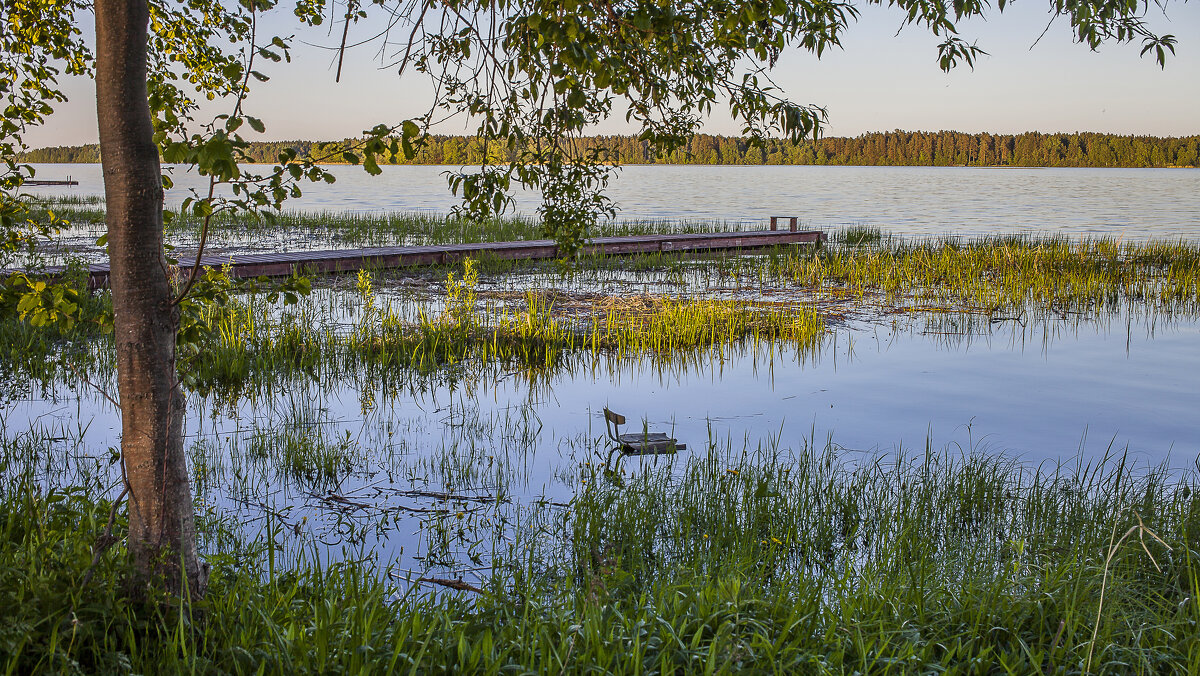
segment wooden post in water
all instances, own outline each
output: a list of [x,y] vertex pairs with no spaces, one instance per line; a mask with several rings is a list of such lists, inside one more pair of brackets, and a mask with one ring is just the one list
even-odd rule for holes
[[[777,216],[772,216],[770,219],[770,231],[777,231],[778,229],[779,220],[786,217]],[[791,232],[798,232],[798,217],[793,216],[791,217],[787,217],[789,221],[789,227]]]

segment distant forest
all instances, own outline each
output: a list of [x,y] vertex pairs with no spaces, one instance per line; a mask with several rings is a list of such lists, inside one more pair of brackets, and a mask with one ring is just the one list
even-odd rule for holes
[[[686,147],[664,156],[655,156],[647,143],[632,136],[601,136],[582,139],[584,146],[605,145],[610,149],[609,160],[622,164],[770,165],[973,166],[1072,167],[1200,167],[1200,136],[1176,137],[1127,136],[1095,133],[1047,134],[1031,132],[1016,135],[894,131],[865,134],[854,138],[828,138],[798,143],[770,139],[759,147],[742,138],[701,134],[694,136]],[[481,165],[489,154],[493,162],[504,161],[508,150],[498,142],[486,145],[476,137],[430,135],[413,160],[398,159],[397,164]],[[341,162],[341,153],[329,149],[354,140],[330,143],[307,141],[252,142],[248,155],[256,162],[275,163],[281,150],[294,147],[301,156],[330,156],[330,163]],[[24,153],[22,161],[39,163],[92,163],[100,161],[98,144],[79,146],[43,148]]]

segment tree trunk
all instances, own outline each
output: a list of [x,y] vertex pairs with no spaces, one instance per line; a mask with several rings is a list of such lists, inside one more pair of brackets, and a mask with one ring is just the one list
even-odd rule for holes
[[147,0],[99,0],[95,1],[96,34],[96,85],[100,142],[105,189],[119,395],[122,421],[122,455],[127,480],[129,512],[128,551],[138,585],[161,585],[173,592],[203,593],[207,576],[197,557],[193,505],[181,434],[185,402],[176,375],[175,345],[178,322],[163,246],[163,193],[159,160],[147,98],[147,47],[149,10]]

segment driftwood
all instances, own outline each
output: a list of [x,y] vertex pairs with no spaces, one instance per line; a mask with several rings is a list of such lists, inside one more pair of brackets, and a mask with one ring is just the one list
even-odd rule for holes
[[415,582],[433,584],[453,589],[459,591],[469,591],[477,593],[485,593],[483,589],[474,586],[461,580],[427,577],[420,577]]

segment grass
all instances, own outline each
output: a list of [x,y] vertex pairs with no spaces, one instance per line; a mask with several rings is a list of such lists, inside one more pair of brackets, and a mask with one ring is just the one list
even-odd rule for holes
[[[591,463],[594,439],[571,441],[575,460],[552,471],[572,488],[561,503],[524,499],[540,426],[526,407],[480,420],[449,404],[449,421],[435,453],[406,457],[407,429],[373,442],[323,431],[327,413],[310,406],[292,378],[323,388],[341,376],[384,373],[380,387],[414,372],[452,380],[459,369],[498,364],[539,373],[612,359],[719,362],[726,351],[780,345],[815,350],[833,313],[875,303],[877,313],[919,312],[938,322],[988,329],[993,319],[1031,314],[1097,318],[1112,312],[1194,314],[1200,252],[1193,245],[1023,239],[908,242],[858,233],[821,250],[690,261],[678,258],[594,261],[569,274],[537,266],[502,276],[468,267],[418,279],[415,290],[377,272],[329,285],[284,313],[249,295],[210,311],[208,340],[187,365],[203,387],[239,388],[257,379],[295,390],[279,426],[256,420],[223,441],[215,434],[190,444],[203,546],[214,572],[208,597],[184,608],[166,597],[135,604],[123,591],[124,569],[119,546],[103,556],[90,585],[81,585],[110,511],[111,454],[82,447],[82,431],[0,429],[0,667],[3,673],[464,673],[1163,674],[1200,673],[1196,641],[1200,607],[1200,470],[1136,466],[1123,453],[1036,468],[971,446],[866,457],[808,441],[791,448],[774,439],[742,447],[711,442],[678,462],[610,467]],[[378,473],[430,484],[447,495],[428,508],[375,504],[322,526],[266,501],[279,490],[360,501],[345,491],[356,480],[379,482]],[[80,349],[94,356],[96,373],[112,375],[103,344],[82,327],[67,335],[35,332],[7,317],[0,326],[14,341],[8,369],[54,380],[68,367],[47,357]],[[427,567],[478,560],[483,593],[454,593],[419,584],[374,548],[403,525],[414,525]],[[218,500],[221,489],[263,502],[254,520]],[[318,543],[329,533],[347,534],[336,553]],[[118,509],[114,532],[126,528]]]
[[435,305],[378,303],[365,272],[360,274],[357,292],[360,302],[349,330],[334,330],[328,315],[322,317],[314,304],[272,320],[257,297],[214,309],[206,319],[212,328],[211,339],[188,364],[200,383],[234,385],[253,376],[310,371],[319,367],[349,372],[365,368],[425,372],[466,362],[511,364],[526,369],[554,369],[572,356],[675,359],[710,350],[719,356],[722,349],[740,344],[791,344],[802,350],[815,349],[825,329],[821,315],[800,305],[777,305],[735,300],[673,298],[665,296],[579,300],[531,291],[503,296],[485,305],[476,297],[474,267],[468,263],[465,281],[448,273],[445,293]]
[[[402,571],[379,569],[367,551],[332,564],[289,541],[288,530],[269,524],[253,537],[232,540],[206,557],[213,569],[208,596],[185,608],[166,598],[134,603],[122,591],[124,568],[118,547],[102,557],[91,585],[80,585],[110,510],[93,483],[51,489],[18,474],[0,486],[0,605],[8,610],[0,636],[0,665],[7,673],[116,672],[157,673],[720,673],[907,674],[1082,673],[1091,654],[1091,674],[1188,674],[1200,668],[1194,646],[1200,610],[1200,506],[1196,473],[1132,466],[1124,455],[1035,470],[1003,458],[931,449],[852,462],[833,445],[788,450],[771,441],[745,449],[712,445],[676,472],[651,465],[619,479],[600,468],[580,466],[580,487],[568,508],[530,507],[476,595],[411,586]],[[1116,546],[1113,534],[1142,523],[1147,531]],[[209,519],[209,539],[222,522]],[[119,511],[114,533],[126,528]]]
[[[786,249],[755,256],[720,256],[698,260],[669,256],[585,260],[573,269],[481,262],[474,266],[470,303],[459,302],[437,270],[419,274],[415,293],[410,271],[364,273],[374,286],[367,295],[333,279],[324,281],[326,289],[282,315],[253,295],[209,312],[210,335],[198,354],[184,364],[197,386],[235,388],[250,380],[327,370],[346,373],[365,368],[396,374],[487,363],[553,371],[571,360],[649,356],[657,360],[695,359],[741,345],[791,345],[808,352],[818,347],[826,324],[847,315],[944,314],[975,315],[991,321],[1130,315],[1193,316],[1200,311],[1200,247],[1187,243],[1122,243],[1118,241],[1011,238],[965,241],[896,239],[859,227],[819,251]],[[82,322],[68,334],[32,328],[9,312],[0,320],[1,368],[15,379],[45,383],[72,369],[102,380],[112,356],[106,339],[96,340],[95,322]],[[89,297],[88,313],[103,312],[108,296]],[[439,268],[453,282],[456,268]]]
[[1196,311],[1200,306],[1200,247],[1186,242],[1123,243],[1106,238],[1073,242],[1063,238],[1029,238],[1015,237],[960,242],[953,240],[918,241],[886,240],[879,246],[827,247],[821,256],[775,258],[769,263],[770,273],[805,287],[858,295],[874,292],[884,293],[892,303],[905,296],[914,303],[997,312],[1019,312],[1028,308],[1095,313],[1141,303],[1154,309]]
[[[1193,316],[1200,311],[1200,247],[1189,243],[1124,243],[1104,239],[1073,242],[1064,239],[900,240],[860,227],[818,251],[786,249],[755,256],[729,256],[695,259],[667,256],[586,260],[573,269],[483,262],[474,265],[471,303],[457,302],[450,284],[427,271],[413,293],[410,271],[366,273],[374,286],[369,295],[331,279],[326,290],[283,315],[251,295],[209,313],[211,332],[199,355],[187,363],[202,384],[232,386],[256,374],[300,373],[320,368],[427,372],[441,367],[486,362],[552,370],[566,358],[625,356],[682,359],[740,344],[790,344],[809,351],[818,345],[825,323],[847,315],[932,314],[951,313],[981,316],[991,321],[1111,316],[1119,313]],[[69,351],[73,362],[88,363],[85,353],[106,354],[87,321],[69,335],[34,329],[7,313],[0,326],[8,354],[0,354],[1,367],[15,376],[46,380],[64,371],[59,354]],[[107,300],[102,293],[89,302],[101,311]],[[440,268],[453,281],[455,268]]]
[[[571,274],[596,274],[608,268],[635,274],[675,274],[684,267],[698,291],[733,280],[861,297],[881,293],[888,303],[1000,314],[1030,310],[1096,313],[1117,304],[1141,303],[1158,310],[1196,312],[1200,307],[1200,248],[1193,243],[1156,241],[1138,243],[1102,238],[1073,241],[1059,237],[1005,236],[964,240],[960,238],[900,239],[871,226],[856,225],[833,231],[830,243],[814,256],[806,250],[784,249],[761,256],[696,259],[678,255],[654,255],[620,259],[592,257],[580,261]],[[534,219],[520,216],[475,223],[435,214],[286,213],[258,222],[217,217],[210,240],[213,249],[235,250],[339,248],[392,245],[421,245],[542,238],[541,225]],[[601,224],[596,236],[744,229],[746,224],[709,221],[612,221]],[[169,237],[183,252],[199,239],[198,220],[181,216],[168,225]],[[55,204],[56,208],[86,231],[88,222],[100,223],[90,201],[83,199],[79,205]],[[545,265],[483,260],[480,269],[490,272],[547,269]]]
[[[209,246],[213,248],[276,249],[281,247],[318,249],[410,245],[428,245],[538,239],[545,237],[540,220],[518,215],[476,222],[439,214],[419,212],[378,213],[372,212],[319,212],[287,212],[266,214],[259,218],[218,213],[210,222]],[[601,222],[593,236],[612,236],[686,232],[738,231],[748,227],[742,222],[696,220],[686,221],[637,219]],[[103,231],[105,214],[102,198],[95,196],[63,196],[35,201],[38,208],[51,209],[71,222],[76,231],[99,236]],[[167,241],[181,248],[195,246],[199,239],[202,220],[189,214],[178,214],[166,223]]]

